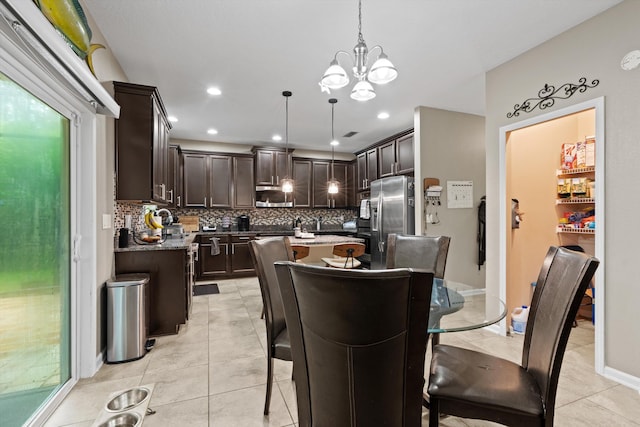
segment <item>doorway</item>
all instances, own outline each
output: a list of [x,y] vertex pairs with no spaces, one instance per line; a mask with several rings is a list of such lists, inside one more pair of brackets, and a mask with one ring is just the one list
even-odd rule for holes
[[[501,229],[500,246],[500,292],[509,310],[521,305],[529,305],[533,291],[532,283],[537,279],[538,270],[550,245],[577,245],[603,261],[604,254],[604,98],[599,98],[511,125],[500,129],[501,146],[500,159],[500,225]],[[595,166],[590,168],[579,168],[575,162],[570,170],[562,170],[561,151],[564,143],[595,141]],[[600,373],[604,370],[602,336],[604,317],[602,300],[599,296],[604,296],[604,269],[601,263],[594,281],[598,290],[597,311],[598,320],[595,324],[596,372]],[[560,179],[583,184],[593,182],[591,197],[563,199],[558,195]],[[580,223],[580,219],[592,214],[595,210],[597,221],[587,227],[579,228],[587,222]],[[517,203],[520,213],[518,218],[521,222],[515,221],[512,209]],[[503,332],[509,327],[505,323]]]

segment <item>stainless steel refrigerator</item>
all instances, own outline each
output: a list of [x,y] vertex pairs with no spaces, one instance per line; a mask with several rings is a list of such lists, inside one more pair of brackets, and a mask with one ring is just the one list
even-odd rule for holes
[[415,231],[415,201],[414,178],[405,176],[394,176],[376,180],[371,183],[370,203],[371,213],[371,269],[386,269],[386,246],[388,234],[393,233],[414,235]]

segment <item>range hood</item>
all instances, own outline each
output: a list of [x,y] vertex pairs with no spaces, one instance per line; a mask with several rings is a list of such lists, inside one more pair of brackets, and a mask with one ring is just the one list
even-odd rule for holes
[[281,187],[277,186],[256,186],[256,207],[265,208],[292,208],[293,206],[292,196],[282,192]]

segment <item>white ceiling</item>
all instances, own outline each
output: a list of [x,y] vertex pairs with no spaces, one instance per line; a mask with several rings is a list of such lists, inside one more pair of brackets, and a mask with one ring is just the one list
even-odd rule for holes
[[[87,11],[93,17],[131,82],[158,87],[169,115],[179,118],[171,131],[172,138],[272,146],[271,135],[285,133],[285,103],[282,90],[291,90],[293,94],[289,101],[289,147],[330,151],[331,121],[330,96],[338,99],[335,109],[335,134],[339,137],[352,130],[359,133],[351,138],[341,138],[337,151],[354,152],[390,135],[412,127],[414,107],[425,106],[482,115],[485,107],[484,73],[620,2],[616,0],[381,0],[362,0],[362,34],[370,49],[379,43],[399,71],[399,77],[388,85],[375,87],[378,97],[363,103],[349,99],[351,84],[328,95],[321,92],[318,82],[337,50],[351,51],[357,42],[358,0],[84,0]],[[219,86],[222,96],[212,97],[204,91],[210,86]],[[390,119],[382,120],[375,118],[381,110],[390,113]],[[343,54],[340,60],[347,72],[351,66]],[[217,128],[218,135],[207,135],[207,128]]]

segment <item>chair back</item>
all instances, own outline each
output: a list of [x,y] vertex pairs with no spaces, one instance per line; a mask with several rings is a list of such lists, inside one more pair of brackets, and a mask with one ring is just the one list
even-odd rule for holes
[[292,255],[293,253],[293,259],[294,261],[298,261],[308,256],[309,256],[310,250],[309,246],[299,245],[291,245]]
[[285,318],[282,301],[279,290],[278,285],[274,262],[279,261],[287,261],[292,260],[292,252],[286,237],[274,237],[263,239],[249,241],[249,246],[255,268],[258,278],[262,296],[264,309],[268,343],[272,342],[273,338],[286,328]]
[[560,370],[567,343],[580,302],[599,264],[598,260],[585,254],[560,247],[551,247],[548,252],[542,265],[533,296],[526,328],[523,347],[522,364],[536,379],[540,388],[547,411],[553,413]]
[[427,236],[407,235],[391,233],[388,237],[387,249],[386,268],[405,268],[403,267],[426,269],[434,272],[436,278],[444,278],[446,263],[450,241],[450,237],[444,236]]
[[433,273],[408,269],[377,270],[373,271],[329,268],[286,262],[277,262],[276,267],[290,337],[296,387],[299,425],[303,427],[314,426],[421,426],[423,377]]

